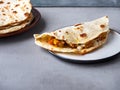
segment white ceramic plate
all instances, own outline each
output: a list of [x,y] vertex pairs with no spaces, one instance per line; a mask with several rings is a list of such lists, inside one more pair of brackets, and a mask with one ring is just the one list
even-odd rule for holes
[[61,58],[73,60],[82,61],[90,61],[99,60],[103,59],[108,58],[117,54],[120,52],[120,44],[119,46],[120,42],[120,34],[114,31],[111,31],[109,36],[108,40],[105,45],[104,45],[100,48],[94,51],[84,55],[80,55],[70,54],[62,53],[50,52],[56,56],[60,57]]

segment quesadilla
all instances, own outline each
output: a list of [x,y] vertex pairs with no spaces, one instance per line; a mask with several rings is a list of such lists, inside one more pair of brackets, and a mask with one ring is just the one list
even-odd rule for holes
[[98,48],[104,44],[107,40],[110,29],[109,31],[109,24],[108,26],[109,21],[108,16],[104,16],[104,17],[88,22],[81,23],[71,26],[70,26],[60,29],[57,30],[52,32],[48,32],[41,34],[34,34],[35,42],[35,44],[51,51],[55,52],[68,53],[72,53],[85,54],[94,50]]

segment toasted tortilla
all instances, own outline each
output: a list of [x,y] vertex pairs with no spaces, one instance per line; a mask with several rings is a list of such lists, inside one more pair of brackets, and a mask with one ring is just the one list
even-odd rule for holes
[[33,19],[34,18],[32,12],[29,17],[24,21],[23,22],[18,24],[19,25],[15,25],[11,27],[12,26],[5,27],[2,29],[0,29],[0,35],[3,34],[5,34],[13,32],[18,31],[31,23]]
[[57,52],[72,53],[74,53],[85,54],[94,50],[101,46],[107,41],[108,35],[110,30],[109,29],[109,24],[108,26],[109,21],[107,16],[104,16],[104,17],[88,22],[86,22],[74,25],[75,26],[71,26],[60,29],[57,30],[49,33],[38,34],[34,34],[35,40],[35,42],[37,45],[49,50]]
[[30,0],[0,0],[0,28],[3,27],[10,25],[18,25],[16,24],[20,22],[23,21],[28,18],[30,13],[31,13],[32,6],[30,2]]

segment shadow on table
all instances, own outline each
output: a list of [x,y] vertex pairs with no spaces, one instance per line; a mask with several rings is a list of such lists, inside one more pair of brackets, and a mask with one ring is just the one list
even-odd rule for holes
[[2,38],[0,38],[0,45],[3,44],[7,44],[12,43],[19,42],[30,39],[31,38],[33,38],[33,34],[35,34],[39,33],[43,31],[46,25],[46,24],[43,18],[41,18],[41,20],[33,27],[27,31],[23,33],[16,35]]

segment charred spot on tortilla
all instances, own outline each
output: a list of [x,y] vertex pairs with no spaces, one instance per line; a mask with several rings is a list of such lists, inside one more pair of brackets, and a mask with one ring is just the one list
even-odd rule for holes
[[69,34],[69,32],[67,31],[64,33]]
[[4,12],[3,15],[6,15]]
[[80,22],[79,24],[75,24],[74,26],[78,26],[82,25]]
[[10,2],[7,2],[7,4],[10,4]]
[[18,20],[15,20],[16,23]]
[[30,9],[28,7],[25,9]]
[[108,18],[108,16],[105,17]]
[[57,35],[57,33],[55,32],[52,34]]
[[27,13],[23,14],[27,17],[29,16],[29,13]]
[[87,34],[86,33],[82,33],[81,35],[80,33],[80,37],[84,37],[83,38],[87,37]]
[[61,30],[58,31],[61,32]]
[[77,30],[83,31],[84,28],[81,24],[80,26],[76,26],[75,29],[76,30]]
[[105,28],[105,25],[103,24],[99,26],[102,28]]
[[14,14],[17,14],[17,11],[13,11]]
[[3,4],[5,2],[1,1],[0,0],[0,4]]
[[15,7],[21,6],[20,5],[20,4],[16,4]]

